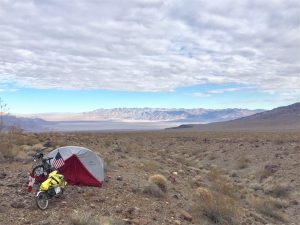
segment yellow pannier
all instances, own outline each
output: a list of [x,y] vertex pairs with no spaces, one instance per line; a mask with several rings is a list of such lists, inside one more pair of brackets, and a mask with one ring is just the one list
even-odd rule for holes
[[45,191],[46,191],[50,188],[48,187],[53,187],[55,188],[59,186],[65,187],[66,186],[66,182],[64,180],[64,176],[60,174],[58,174],[58,171],[54,170],[56,171],[51,172],[49,175],[47,180],[43,182],[40,186],[40,190]]

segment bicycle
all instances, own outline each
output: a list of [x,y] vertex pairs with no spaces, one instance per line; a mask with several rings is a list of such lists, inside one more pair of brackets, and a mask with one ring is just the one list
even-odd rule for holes
[[46,146],[38,151],[37,152],[33,157],[34,162],[39,161],[41,162],[37,165],[33,165],[32,170],[32,175],[35,179],[36,181],[40,183],[46,180],[48,176],[53,170],[50,162],[53,157],[45,158],[44,159],[44,154],[41,152],[48,148]]
[[50,198],[62,196],[67,185],[67,183],[64,179],[64,177],[61,173],[60,175],[57,170],[55,170],[49,174],[48,179],[43,182],[40,186],[39,190],[36,195],[35,198],[36,203],[39,209],[44,210],[48,207],[49,201]]

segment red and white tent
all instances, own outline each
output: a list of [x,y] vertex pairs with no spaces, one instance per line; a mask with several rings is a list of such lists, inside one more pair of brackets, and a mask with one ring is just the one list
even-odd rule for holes
[[103,162],[101,158],[94,152],[86,148],[75,146],[68,146],[64,147],[61,147],[52,151],[48,155],[48,157],[54,157],[51,161],[51,165],[57,169],[58,169],[61,174],[63,174],[67,182],[72,185],[77,185],[96,186],[101,187],[104,180],[104,171]]

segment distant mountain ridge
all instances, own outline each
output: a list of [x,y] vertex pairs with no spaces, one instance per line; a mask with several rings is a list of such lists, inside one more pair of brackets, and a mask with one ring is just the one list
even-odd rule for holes
[[35,118],[41,118],[45,120],[54,121],[109,121],[109,120],[126,122],[145,121],[153,122],[158,121],[194,122],[205,123],[230,120],[255,114],[256,113],[264,111],[260,109],[254,110],[232,108],[234,109],[205,109],[201,108],[195,109],[173,108],[170,109],[166,108],[114,108],[112,109],[98,109],[93,111],[80,113],[58,113],[40,114],[30,115],[30,117]]
[[192,129],[208,131],[223,130],[300,130],[300,102],[291,105],[280,107],[267,111],[262,112],[252,115],[228,121],[222,122],[217,122],[206,124],[185,124],[171,129]]
[[6,115],[4,116],[3,117],[4,129],[7,130],[12,126],[16,126],[24,130],[29,131],[42,131],[40,130],[46,131],[45,126],[52,124],[53,124],[53,122],[49,122],[42,119],[36,118],[32,118],[18,117],[11,115]]

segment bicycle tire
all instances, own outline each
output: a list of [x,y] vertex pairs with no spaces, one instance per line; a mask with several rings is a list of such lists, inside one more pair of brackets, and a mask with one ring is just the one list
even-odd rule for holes
[[44,210],[48,207],[49,201],[48,197],[46,192],[42,191],[39,191],[36,196],[35,201],[36,199],[36,204],[39,209]]

